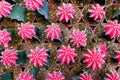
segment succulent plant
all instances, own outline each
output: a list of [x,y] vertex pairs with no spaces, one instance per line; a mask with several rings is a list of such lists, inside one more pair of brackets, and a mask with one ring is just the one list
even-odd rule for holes
[[102,79],[109,80],[120,80],[120,43],[120,15],[119,0],[5,0],[0,2],[0,80],[104,80]]

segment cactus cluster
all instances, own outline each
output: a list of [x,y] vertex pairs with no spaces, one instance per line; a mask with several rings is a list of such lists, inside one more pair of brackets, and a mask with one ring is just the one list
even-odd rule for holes
[[119,0],[5,0],[0,2],[0,80],[120,80],[120,49],[119,45],[120,41],[120,11],[119,4],[120,4]]

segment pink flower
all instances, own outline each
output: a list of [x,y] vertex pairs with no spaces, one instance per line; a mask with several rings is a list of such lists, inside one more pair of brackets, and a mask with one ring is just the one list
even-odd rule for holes
[[59,26],[53,23],[51,25],[47,25],[47,30],[46,28],[45,33],[48,35],[46,36],[52,40],[54,39],[58,39],[58,37],[59,37],[61,33],[60,28]]
[[96,67],[101,68],[101,66],[104,62],[103,58],[103,54],[102,56],[101,53],[95,49],[91,50],[87,50],[87,53],[85,54],[84,55],[85,60],[84,61],[87,65],[87,67],[92,67],[93,71]]
[[30,10],[36,10],[40,7],[43,6],[43,1],[45,0],[24,0],[26,7]]
[[92,80],[91,76],[86,73],[83,73],[82,75],[81,73],[78,79],[79,80]]
[[18,75],[17,80],[35,80],[32,75],[28,72],[23,72]]
[[38,47],[34,48],[36,49],[31,50],[29,55],[28,56],[30,60],[30,63],[34,64],[35,67],[36,65],[36,67],[40,65],[42,66],[47,60],[47,56],[48,56],[45,50],[46,49],[41,49]]
[[48,76],[46,80],[64,80],[64,77],[61,72],[59,72],[53,71],[53,72],[48,74]]
[[7,49],[1,53],[2,55],[1,57],[0,55],[1,61],[4,65],[11,66],[16,63],[17,58],[17,54],[13,49],[9,50],[11,49]]
[[7,30],[3,29],[5,30],[0,30],[0,45],[4,44],[5,47],[8,47],[8,44],[11,39],[9,31],[8,33]]
[[119,75],[117,73],[109,72],[111,73],[107,74],[105,80],[120,80]]
[[86,39],[87,41],[86,34],[85,35],[84,31],[74,30],[72,34],[70,35],[71,41],[70,42],[74,43],[72,44],[79,46],[77,47],[82,46],[86,46]]
[[5,1],[1,1],[0,4],[0,17],[1,19],[3,15],[5,17],[9,14],[10,14],[11,9],[12,11],[11,4]]
[[20,27],[18,29],[19,33],[18,31],[18,35],[22,37],[24,39],[30,38],[30,39],[35,35],[34,26],[29,23],[23,23],[25,24],[22,23]]
[[57,16],[61,17],[60,18],[60,22],[62,20],[66,20],[64,21],[68,22],[68,20],[73,18],[73,13],[74,15],[75,11],[73,8],[72,4],[69,3],[69,4],[62,3],[64,4],[60,7],[58,7],[58,11]]
[[102,8],[99,4],[92,5],[92,8],[89,10],[88,10],[90,13],[90,17],[93,17],[94,19],[95,20],[103,18],[103,17],[105,13],[104,8],[103,10],[103,6]]
[[118,20],[114,20],[114,21],[109,20],[108,22],[107,20],[107,25],[104,26],[104,27],[106,34],[107,35],[108,35],[112,38],[119,37],[120,35],[120,24],[118,24]]
[[75,49],[70,47],[71,46],[64,46],[63,44],[62,48],[57,51],[57,56],[58,54],[57,59],[59,59],[63,65],[63,63],[65,63],[69,64],[71,60],[73,63],[74,61],[74,57],[76,56]]
[[97,47],[97,52],[98,50],[101,54],[102,56],[103,54],[103,58],[106,54],[106,49],[107,51],[106,44],[99,44]]
[[120,51],[116,51],[116,57],[120,65]]

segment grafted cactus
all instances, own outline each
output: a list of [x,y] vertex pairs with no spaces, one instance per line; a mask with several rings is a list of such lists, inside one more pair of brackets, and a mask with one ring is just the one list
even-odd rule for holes
[[5,0],[0,2],[0,80],[58,80],[104,80],[102,79],[109,80],[120,80],[120,40],[120,1],[118,0]]

